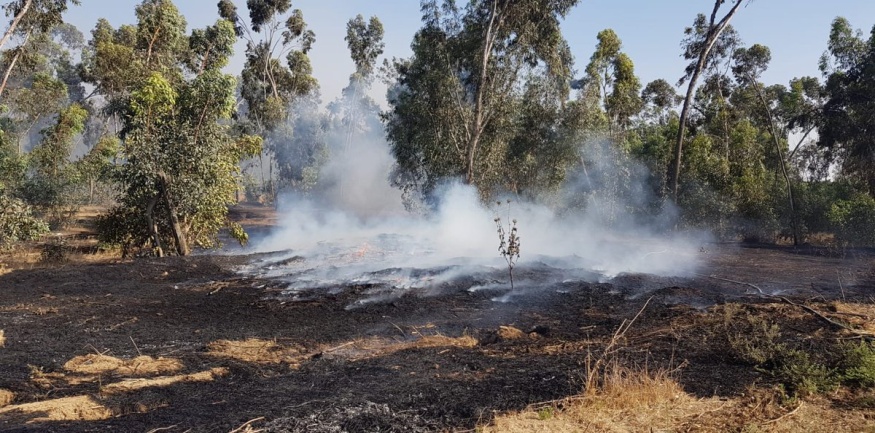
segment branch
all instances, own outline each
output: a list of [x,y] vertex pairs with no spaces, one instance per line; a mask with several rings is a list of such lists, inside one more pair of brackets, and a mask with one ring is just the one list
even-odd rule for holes
[[3,37],[0,41],[0,50],[6,44],[11,37],[23,17],[28,11],[30,7],[34,0],[26,0],[26,1],[21,10],[16,16],[5,33]]

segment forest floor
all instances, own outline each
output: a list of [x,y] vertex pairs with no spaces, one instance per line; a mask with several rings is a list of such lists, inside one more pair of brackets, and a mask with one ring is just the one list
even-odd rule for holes
[[[587,431],[718,432],[875,431],[875,390],[840,386],[794,398],[768,365],[752,363],[743,343],[792,346],[828,363],[836,348],[875,333],[875,255],[873,251],[761,245],[713,244],[700,251],[706,265],[693,277],[680,278],[625,274],[606,282],[563,281],[498,302],[495,291],[470,291],[463,279],[432,296],[408,296],[350,307],[369,287],[350,284],[329,295],[294,301],[282,298],[279,282],[239,273],[240,267],[264,257],[250,254],[198,255],[181,258],[123,260],[96,252],[86,230],[69,232],[67,260],[39,260],[39,247],[0,257],[0,431],[248,432]],[[268,209],[248,208],[234,213],[248,227],[266,229],[274,222]],[[520,264],[518,277],[536,280],[541,269]]]

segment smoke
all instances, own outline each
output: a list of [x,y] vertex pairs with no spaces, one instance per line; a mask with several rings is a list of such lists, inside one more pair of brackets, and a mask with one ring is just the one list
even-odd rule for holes
[[307,196],[289,195],[283,199],[277,230],[254,246],[257,252],[269,253],[244,271],[285,282],[290,297],[305,300],[316,291],[341,291],[350,286],[366,287],[363,297],[350,307],[390,299],[412,291],[423,296],[449,290],[508,290],[507,264],[499,253],[496,218],[505,225],[515,219],[521,241],[521,254],[516,271],[516,286],[529,292],[571,280],[604,281],[625,273],[644,273],[662,276],[690,276],[699,265],[698,251],[709,238],[701,233],[678,233],[673,230],[677,212],[649,190],[650,172],[605,141],[587,142],[581,149],[584,167],[569,180],[560,193],[561,205],[550,207],[536,202],[504,201],[484,206],[474,188],[453,180],[440,187],[437,210],[429,215],[413,215],[403,211],[400,191],[389,186],[388,175],[392,161],[387,144],[373,133],[352,143],[342,140],[343,134],[333,134],[337,137],[331,145],[331,162],[323,166],[320,175],[321,189]]

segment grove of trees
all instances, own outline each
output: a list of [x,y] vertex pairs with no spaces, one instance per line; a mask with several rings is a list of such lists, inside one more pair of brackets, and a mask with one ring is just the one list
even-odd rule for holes
[[[13,0],[2,7],[9,21],[0,43],[0,248],[6,249],[66,224],[80,206],[98,203],[104,210],[97,223],[101,241],[127,252],[187,255],[193,248],[215,247],[223,230],[242,243],[248,239],[243,229],[228,218],[228,207],[244,199],[274,204],[281,193],[320,195],[329,181],[321,171],[327,163],[365,140],[381,139],[395,160],[385,179],[400,190],[408,207],[430,207],[445,182],[461,181],[476,188],[484,202],[510,194],[564,211],[610,202],[610,213],[645,217],[675,207],[680,218],[672,228],[707,229],[725,238],[802,243],[828,233],[838,245],[875,245],[875,29],[867,36],[841,16],[832,22],[818,77],[797,77],[784,84],[761,81],[771,62],[771,50],[762,44],[746,44],[730,22],[742,13],[744,0],[715,0],[705,13],[693,16],[682,34],[680,55],[690,63],[675,76],[642,83],[619,35],[609,27],[596,33],[590,59],[577,66],[559,25],[579,0],[421,0],[422,24],[411,42],[411,57],[382,60],[384,29],[379,17],[350,17],[345,38],[354,68],[340,98],[324,105],[309,57],[318,39],[291,0],[248,0],[243,11],[231,0],[218,1],[215,23],[193,30],[171,0],[143,0],[136,8],[136,22],[115,26],[103,18],[86,34],[63,21],[66,8],[79,6],[79,0]],[[245,62],[241,71],[227,71],[237,40],[245,41]],[[388,87],[386,109],[367,96],[378,78]]]

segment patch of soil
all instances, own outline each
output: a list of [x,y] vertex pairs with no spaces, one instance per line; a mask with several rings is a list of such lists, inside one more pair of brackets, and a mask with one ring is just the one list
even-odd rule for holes
[[792,249],[716,245],[707,252],[708,265],[700,274],[685,279],[626,274],[607,283],[564,281],[542,291],[528,290],[499,303],[489,291],[468,291],[463,281],[432,296],[406,295],[388,302],[365,303],[350,309],[364,289],[351,287],[302,302],[286,302],[277,298],[275,281],[241,276],[233,271],[253,257],[205,255],[191,257],[61,265],[11,271],[0,276],[0,327],[7,341],[0,351],[0,402],[11,399],[0,411],[0,431],[231,431],[244,425],[269,431],[439,431],[476,428],[501,412],[522,410],[532,404],[577,395],[582,391],[586,354],[600,353],[621,325],[641,313],[624,337],[616,357],[628,365],[677,370],[677,381],[692,398],[736,398],[752,387],[770,386],[770,379],[748,364],[727,355],[719,331],[728,317],[720,305],[729,302],[745,305],[744,314],[766,317],[783,327],[782,338],[816,346],[849,334],[777,296],[784,296],[828,316],[866,322],[875,312],[864,307],[871,295],[873,255],[864,251],[849,259],[814,255]]

